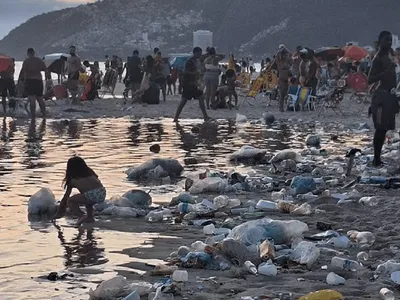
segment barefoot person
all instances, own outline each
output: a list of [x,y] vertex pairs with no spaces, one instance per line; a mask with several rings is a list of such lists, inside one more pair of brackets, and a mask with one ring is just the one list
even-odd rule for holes
[[[68,206],[73,213],[79,218],[77,224],[78,226],[84,223],[89,223],[94,222],[93,211],[93,205],[103,203],[106,197],[106,190],[93,170],[87,166],[86,162],[81,157],[75,156],[68,160],[65,178],[63,181],[65,190],[65,195],[61,201],[59,209],[53,219],[57,219],[63,217]],[[74,195],[70,197],[73,187],[79,190],[80,194]],[[83,205],[86,206],[87,215],[84,215],[79,206]]]
[[77,103],[78,81],[79,82],[80,71],[82,70],[82,66],[80,58],[76,54],[76,47],[71,45],[70,50],[70,56],[67,61],[67,65],[66,70],[67,68],[68,81],[67,85],[70,92],[71,93],[72,103],[75,104]]
[[276,55],[276,62],[278,70],[278,77],[279,75],[278,85],[280,93],[279,104],[279,109],[282,113],[284,110],[284,100],[287,94],[289,83],[290,72],[291,64],[291,59],[292,55],[285,46],[281,44],[279,47],[279,51]]
[[30,114],[32,119],[36,118],[35,114],[36,110],[36,100],[39,104],[40,108],[43,118],[46,116],[46,110],[45,103],[43,99],[43,88],[44,90],[43,80],[41,72],[46,72],[46,66],[43,60],[35,56],[35,51],[30,47],[27,51],[27,58],[23,63],[20,73],[19,77],[19,81],[24,82],[24,94],[28,95],[28,100],[30,104]]
[[6,116],[7,112],[7,106],[6,99],[8,96],[9,100],[9,107],[12,102],[12,98],[16,96],[16,89],[14,80],[15,66],[15,61],[13,58],[13,64],[5,71],[0,73],[1,78],[0,79],[0,89],[2,100],[2,104],[4,116]]
[[203,93],[199,86],[199,78],[200,70],[199,59],[202,54],[202,49],[196,46],[193,50],[193,56],[186,62],[185,67],[183,81],[183,89],[181,101],[178,106],[174,120],[174,122],[178,122],[179,117],[182,111],[188,100],[195,99],[199,101],[199,105],[203,115],[205,121],[209,119],[206,110]]
[[381,157],[381,153],[387,131],[395,129],[395,117],[399,110],[399,107],[397,99],[391,92],[396,86],[396,78],[395,65],[393,61],[389,56],[389,52],[392,46],[392,36],[390,32],[386,31],[382,31],[379,36],[378,42],[379,44],[379,49],[372,62],[372,64],[368,79],[368,84],[378,84],[372,95],[372,101],[370,109],[375,127],[375,133],[373,141],[374,147],[374,156],[373,165],[377,167],[382,165]]

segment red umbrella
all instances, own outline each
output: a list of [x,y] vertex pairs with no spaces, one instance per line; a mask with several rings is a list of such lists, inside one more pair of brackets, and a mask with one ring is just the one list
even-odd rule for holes
[[13,66],[13,62],[14,63],[12,58],[5,55],[0,55],[0,72],[3,72],[8,70]]
[[348,58],[357,61],[359,61],[369,55],[368,51],[366,49],[356,46],[347,46],[343,48],[345,52],[344,55],[345,58]]

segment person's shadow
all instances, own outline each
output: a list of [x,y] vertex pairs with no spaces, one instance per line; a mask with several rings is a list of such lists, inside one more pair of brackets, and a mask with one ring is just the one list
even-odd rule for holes
[[83,267],[106,264],[108,260],[104,255],[105,249],[98,246],[98,242],[93,228],[86,228],[81,226],[75,230],[79,230],[69,243],[65,238],[64,233],[61,227],[55,223],[53,223],[58,232],[58,238],[62,247],[64,248],[64,257],[65,259],[64,264],[66,268],[75,267]]

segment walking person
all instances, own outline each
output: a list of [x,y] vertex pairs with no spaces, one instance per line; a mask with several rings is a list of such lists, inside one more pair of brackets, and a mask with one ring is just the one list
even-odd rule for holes
[[24,60],[20,73],[19,77],[19,81],[23,82],[24,86],[24,94],[28,95],[28,99],[30,106],[30,115],[32,119],[36,119],[36,101],[38,102],[40,107],[41,113],[44,119],[46,116],[46,110],[45,103],[43,97],[43,93],[44,87],[43,83],[42,72],[45,72],[47,68],[43,60],[36,56],[35,51],[32,47],[27,50],[27,59]]
[[210,101],[212,105],[215,100],[215,96],[218,88],[220,72],[219,63],[224,57],[224,55],[220,55],[216,54],[216,51],[214,47],[210,47],[208,51],[208,56],[204,62],[204,75],[203,77],[206,90],[206,103],[207,109],[210,109]]
[[16,101],[11,99],[16,96],[16,88],[14,80],[15,66],[15,60],[13,57],[13,64],[5,71],[0,73],[1,78],[0,81],[0,89],[2,100],[2,104],[4,116],[6,116],[7,112],[7,104],[6,100],[8,96],[9,99],[9,106],[13,106],[12,102],[15,103],[15,102]]
[[132,55],[129,59],[127,63],[127,74],[129,78],[130,83],[132,92],[133,93],[140,89],[140,87],[142,80],[143,76],[142,67],[142,61],[140,57],[139,56],[139,52],[138,50],[134,50]]
[[203,115],[205,121],[209,120],[206,109],[204,101],[203,91],[199,87],[199,78],[201,70],[200,71],[201,66],[200,65],[199,60],[202,54],[202,49],[199,47],[195,47],[193,50],[193,55],[185,64],[185,68],[183,78],[183,88],[181,101],[178,106],[174,120],[174,122],[178,122],[181,113],[188,100],[195,99],[199,101],[199,105]]
[[372,97],[371,106],[369,111],[372,116],[375,128],[375,132],[373,141],[374,149],[374,155],[373,166],[377,167],[382,166],[381,154],[387,131],[395,129],[395,119],[396,115],[399,111],[399,106],[397,98],[391,91],[396,87],[396,66],[389,54],[392,46],[392,34],[387,31],[382,31],[379,35],[378,41],[379,45],[379,49],[374,58],[368,78],[368,84],[376,84],[376,88],[373,92]]

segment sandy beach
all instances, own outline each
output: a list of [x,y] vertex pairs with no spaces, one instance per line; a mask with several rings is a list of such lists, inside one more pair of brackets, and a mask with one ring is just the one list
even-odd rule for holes
[[[236,269],[225,271],[216,271],[197,269],[188,269],[189,281],[182,286],[181,295],[176,295],[174,299],[206,300],[223,299],[278,299],[281,293],[291,293],[294,300],[312,291],[332,288],[342,293],[345,299],[379,299],[379,290],[383,287],[388,287],[400,296],[395,284],[390,282],[390,275],[374,276],[377,265],[391,259],[397,259],[399,243],[396,207],[396,190],[387,190],[366,185],[357,185],[356,187],[361,196],[379,195],[379,205],[372,207],[360,205],[357,201],[350,201],[337,206],[337,199],[329,196],[319,198],[311,203],[312,210],[318,212],[307,216],[296,216],[275,211],[264,213],[265,217],[280,220],[300,220],[310,226],[306,236],[321,232],[315,227],[318,220],[331,224],[333,229],[344,235],[350,230],[369,231],[375,235],[377,241],[370,247],[365,249],[354,243],[352,247],[345,249],[335,249],[331,247],[321,247],[319,259],[310,267],[294,264],[283,267],[278,266],[278,275],[274,277],[256,276],[241,272]],[[125,270],[115,271],[129,280],[140,280],[155,283],[164,277],[149,275],[155,264],[161,263],[181,246],[189,246],[196,241],[204,241],[207,237],[202,233],[202,228],[188,225],[186,221],[182,223],[166,222],[149,224],[143,218],[135,219],[122,219],[100,216],[94,226],[103,231],[117,231],[129,236],[130,233],[153,236],[136,247],[120,249],[116,253],[129,256],[128,262],[115,266],[115,270],[122,266]],[[372,137],[372,123],[367,116],[368,104],[350,103],[350,94],[346,94],[342,107],[345,117],[329,109],[319,117],[315,111],[279,113],[275,100],[270,107],[266,98],[248,99],[251,104],[244,102],[238,110],[224,110],[208,111],[213,119],[235,119],[237,113],[245,115],[251,123],[259,120],[264,112],[272,113],[280,123],[299,127],[312,128],[327,135],[353,135],[358,134],[354,145],[365,148],[366,153],[371,153],[370,145]],[[49,105],[50,119],[89,119],[125,117],[131,119],[156,118],[173,118],[180,96],[168,96],[166,103],[162,102],[158,105],[124,104],[122,98],[97,100],[73,106],[60,99],[56,105]],[[324,176],[339,178],[341,184],[327,187],[332,193],[344,193],[349,192],[355,187],[341,188],[345,184],[362,174],[360,170],[354,170],[351,176],[347,178],[338,172],[331,169],[329,164],[345,164],[344,154],[345,148],[352,147],[352,139],[336,144],[329,143],[320,145],[332,154],[327,158],[313,157],[315,165],[322,168]],[[362,263],[364,267],[355,273],[330,267],[330,261],[334,255],[356,260],[360,251],[368,252],[370,259]],[[240,170],[254,170],[260,175],[289,180],[300,173],[284,171],[279,174],[272,174],[269,165],[254,165]],[[244,205],[249,199],[256,202],[261,199],[270,200],[272,192],[260,191],[261,192],[237,193],[226,194],[231,198],[239,198]],[[200,111],[197,101],[189,101],[181,116],[184,123],[189,119],[199,119]],[[331,270],[346,279],[345,286],[331,286],[326,283],[326,276]],[[88,285],[79,283],[79,292],[74,292],[74,299],[88,299],[87,291],[81,290],[82,286],[94,288],[99,281],[93,280]],[[202,194],[199,198],[212,200],[217,194]],[[226,217],[214,217],[218,228]],[[238,225],[248,220],[235,216],[235,224]],[[165,201],[156,201],[155,204],[164,206],[170,201],[167,196]],[[122,85],[118,85],[116,95],[120,94]],[[178,182],[179,190],[183,189],[183,182]],[[83,268],[79,271],[84,275],[88,271]]]

